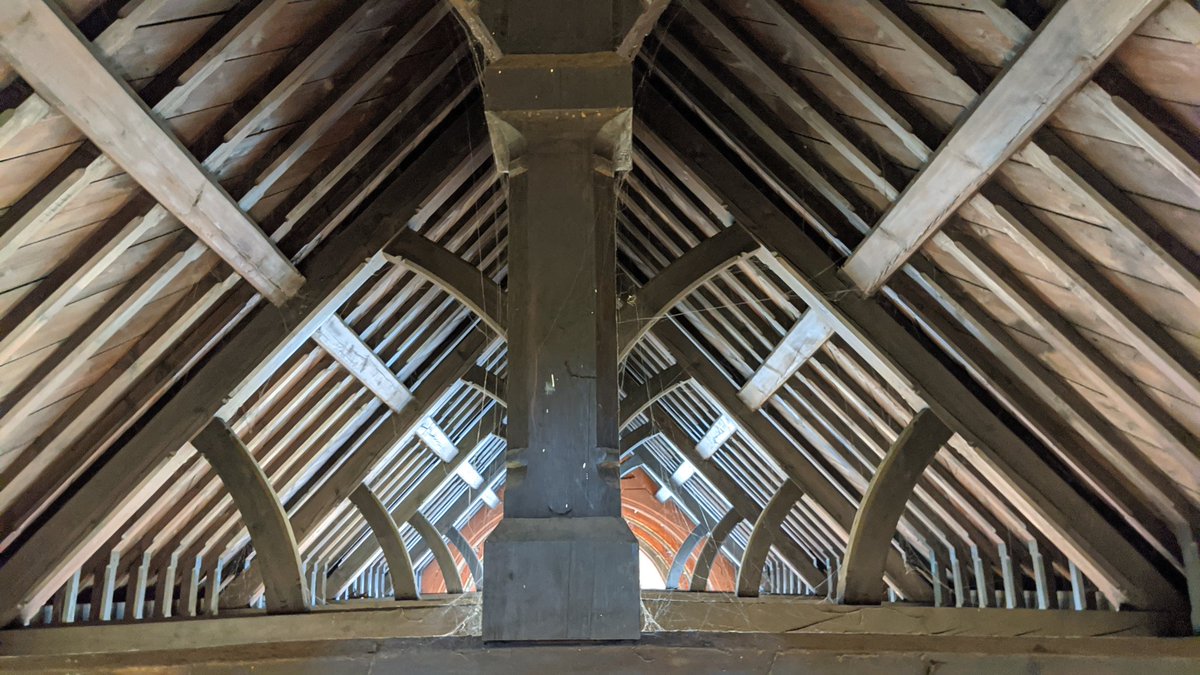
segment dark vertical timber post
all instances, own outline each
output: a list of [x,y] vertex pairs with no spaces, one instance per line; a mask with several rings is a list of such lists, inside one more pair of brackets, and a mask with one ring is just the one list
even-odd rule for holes
[[637,0],[548,3],[541,0],[487,0],[459,13],[477,12],[467,20],[491,59],[482,76],[487,119],[498,166],[509,177],[509,313],[508,450],[505,518],[489,538],[483,608],[483,638],[490,641],[637,639],[640,635],[637,541],[621,515],[619,468],[615,272],[615,220],[617,175],[629,169],[632,115],[632,71],[628,55],[616,53],[644,6]]

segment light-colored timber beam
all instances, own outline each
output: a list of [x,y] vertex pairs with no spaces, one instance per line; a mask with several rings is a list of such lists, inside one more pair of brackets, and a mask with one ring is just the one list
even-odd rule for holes
[[763,569],[774,537],[773,533],[781,528],[783,522],[797,501],[803,497],[801,490],[791,481],[785,481],[771,498],[756,520],[739,566],[736,585],[736,592],[739,597],[758,597],[762,579]]
[[238,436],[220,418],[215,418],[193,439],[192,444],[209,463],[234,501],[249,532],[257,557],[263,561],[261,565],[268,611],[279,613],[306,611],[308,607],[304,576],[295,538],[286,513],[262,468]]
[[664,396],[687,384],[691,380],[678,365],[673,365],[649,377],[646,382],[639,384],[634,384],[627,382],[625,398],[620,401],[620,428],[625,428],[639,415]]
[[476,591],[482,590],[483,576],[483,570],[481,561],[473,547],[459,529],[452,525],[446,529],[446,538],[459,552],[462,556],[474,582]]
[[810,308],[804,315],[788,332],[737,394],[752,411],[761,408],[772,395],[787,382],[834,333],[834,326],[822,310]]
[[337,316],[331,316],[314,332],[313,339],[345,369],[392,410],[398,412],[404,409],[412,400],[412,394],[371,348]]
[[702,521],[697,523],[686,539],[681,544],[674,556],[665,581],[665,589],[670,590],[678,590],[687,562],[699,544],[709,532],[708,525]]
[[391,241],[385,249],[385,254],[395,262],[410,268],[428,278],[457,299],[483,320],[495,333],[502,336],[506,334],[507,300],[505,291],[483,272],[441,246],[414,231],[405,231]]
[[[389,513],[391,519],[396,523],[407,522],[431,495],[438,493],[446,483],[454,478],[458,467],[466,461],[482,443],[486,442],[499,427],[501,415],[500,411],[494,408],[482,416],[464,436],[458,445],[458,450],[451,462],[439,464],[411,489]],[[378,543],[367,539],[359,542],[328,576],[327,587],[331,596],[337,596],[370,564],[374,561],[379,550]]]
[[418,533],[432,553],[437,564],[444,578],[447,592],[453,594],[461,594],[463,590],[461,580],[456,565],[445,540],[430,521],[423,514],[418,511],[411,516],[408,522]]
[[1084,85],[1133,31],[1162,4],[1162,0],[1066,0],[1058,5],[1022,52],[1010,64],[947,139],[842,267],[845,274],[864,295],[874,294],[930,238],[1055,111],[1062,102]]
[[432,146],[396,177],[363,213],[338,231],[306,261],[307,282],[297,297],[280,308],[257,308],[242,329],[204,363],[110,458],[81,488],[71,495],[0,569],[0,626],[20,616],[30,617],[56,589],[116,531],[137,506],[139,496],[145,494],[150,480],[187,453],[177,452],[215,416],[227,399],[279,346],[291,342],[293,329],[328,299],[344,291],[344,283],[395,234],[421,213],[425,196],[458,166],[467,149],[471,120],[463,114],[447,127]]
[[666,315],[668,311],[705,282],[757,248],[757,243],[740,228],[732,227],[721,231],[686,252],[639,289],[618,311],[618,342],[620,358],[624,359],[655,323]]
[[204,170],[194,157],[156,120],[136,95],[104,65],[93,47],[61,12],[45,0],[13,0],[0,4],[0,53],[40,95],[62,112],[100,148],[267,299],[278,306],[294,295],[305,281],[303,276],[222,188]]
[[877,604],[882,602],[884,585],[882,581],[884,561],[897,525],[920,476],[953,433],[929,408],[918,412],[891,447],[876,471],[856,514],[845,556],[838,571],[837,601],[848,604]]
[[[348,497],[364,518],[373,534],[376,544],[382,551],[389,568],[392,580],[395,600],[414,599],[419,599],[419,590],[415,579],[412,562],[395,521],[374,493],[367,485],[362,484]],[[334,596],[340,595],[342,588],[330,589],[327,585],[327,590],[334,590]]]
[[835,262],[809,238],[701,133],[650,88],[642,89],[644,119],[687,165],[687,172],[709,192],[721,196],[737,221],[767,249],[811,305],[824,307],[839,323],[839,333],[850,342],[874,346],[862,354],[878,359],[882,370],[896,375],[932,407],[941,419],[973,447],[972,454],[980,459],[977,466],[984,476],[1008,491],[1019,511],[1079,566],[1115,604],[1170,609],[1181,601],[1172,584],[1062,478],[1055,472],[971,390],[896,321],[877,301],[852,294],[853,286],[834,272]]
[[[737,391],[724,375],[692,344],[679,328],[668,322],[662,322],[654,328],[655,335],[702,388],[709,393],[718,408],[730,417],[740,429],[772,458],[789,478],[824,513],[839,539],[846,541],[854,516],[854,506],[831,480],[805,457],[781,431],[765,416],[747,407],[737,395]],[[928,585],[915,572],[910,572],[898,552],[889,554],[887,566],[889,583],[906,598],[923,601],[929,593]],[[817,586],[822,576],[802,575],[810,586]]]
[[689,591],[698,592],[706,591],[712,567],[716,560],[725,541],[733,530],[743,519],[737,508],[731,508],[721,519],[711,531],[709,536],[697,559],[689,587]]
[[[705,479],[722,494],[743,519],[753,522],[759,517],[761,510],[753,498],[730,476],[713,461],[700,457],[689,437],[666,410],[659,406],[655,410],[654,418],[664,438],[669,441],[686,460],[692,463]],[[802,548],[790,537],[780,532],[772,541],[802,579],[813,586],[824,577],[812,562],[812,556]]]

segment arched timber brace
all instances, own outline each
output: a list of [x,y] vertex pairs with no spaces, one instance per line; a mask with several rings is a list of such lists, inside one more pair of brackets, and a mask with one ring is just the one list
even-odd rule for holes
[[[498,409],[494,408],[484,414],[474,426],[467,431],[458,445],[458,451],[450,462],[437,464],[390,512],[390,518],[397,524],[409,521],[428,497],[438,491],[445,482],[452,479],[457,469],[472,453],[479,444],[485,442],[499,427],[502,414]],[[374,560],[378,550],[377,545],[368,538],[362,540],[351,550],[337,569],[330,573],[327,584],[329,595],[337,597]]]
[[[669,414],[659,406],[655,417],[659,424],[662,434],[678,451],[688,461],[730,502],[741,517],[749,521],[757,520],[761,512],[755,500],[728,474],[710,458],[702,456],[688,436]],[[788,535],[777,539],[774,543],[801,578],[811,585],[815,585],[823,576],[811,561],[811,556]]]
[[836,321],[839,334],[849,342],[868,346],[870,356],[901,387],[918,392],[939,417],[978,452],[979,465],[985,476],[1011,494],[1014,506],[1058,548],[1068,555],[1112,602],[1142,608],[1178,608],[1182,599],[1171,582],[1038,455],[1037,451],[1005,424],[989,406],[917,340],[875,299],[861,297],[850,283],[836,274],[837,263],[731,162],[704,133],[699,131],[653,88],[643,89],[639,117],[688,164],[686,170],[707,192],[719,196],[738,223],[774,255],[779,267],[792,279],[806,304],[824,307]]
[[665,581],[665,589],[670,590],[678,590],[679,586],[687,561],[695,550],[696,547],[708,532],[708,526],[703,522],[699,522],[694,528],[687,538],[682,542],[673,559]]
[[463,557],[467,567],[470,572],[477,591],[482,590],[483,574],[481,561],[474,549],[466,538],[458,528],[452,526],[447,529],[446,538],[460,553]]
[[409,520],[409,524],[413,526],[429,548],[443,576],[448,593],[459,594],[463,592],[461,581],[453,558],[444,539],[430,521],[421,512],[416,512]]
[[[847,537],[854,518],[854,507],[831,480],[804,457],[767,417],[747,407],[734,387],[719,369],[693,346],[680,329],[670,322],[662,322],[653,329],[656,336],[674,357],[693,377],[698,385],[708,392],[721,410],[732,418],[743,433],[771,456],[784,472],[827,516],[830,527],[842,538]],[[898,553],[888,553],[887,576],[890,584],[907,599],[919,602],[929,598],[930,588],[923,578],[909,570]],[[819,577],[808,573],[816,570],[810,565],[804,569],[804,561],[789,560],[810,586],[817,586]]]
[[482,393],[488,396],[501,405],[505,405],[506,389],[507,384],[504,378],[491,372],[480,366],[474,366],[462,377],[463,381]]
[[743,519],[737,508],[731,508],[721,519],[712,530],[708,539],[702,549],[694,568],[689,590],[695,592],[702,592],[706,590],[712,567],[725,541],[733,530]]
[[476,314],[499,336],[506,336],[507,308],[507,297],[505,291],[485,274],[445,248],[431,241],[417,232],[406,230],[394,238],[384,249],[385,254],[394,261],[416,271],[437,284]]
[[952,432],[931,410],[926,409],[917,413],[891,447],[876,471],[856,514],[845,556],[839,569],[837,593],[838,602],[849,604],[879,604],[883,598],[883,568],[893,533],[919,478],[939,450],[951,438]]
[[784,520],[795,504],[804,495],[792,481],[785,481],[760,514],[754,525],[738,571],[737,582],[737,596],[742,597],[758,597],[761,584],[764,565],[772,543]]
[[[382,551],[391,575],[395,600],[419,599],[419,591],[415,577],[411,559],[402,539],[396,523],[378,498],[366,485],[362,484],[348,497],[365,519]],[[339,595],[342,589],[337,589]]]
[[215,418],[193,440],[193,444],[217,473],[241,514],[258,558],[264,584],[268,611],[280,613],[305,611],[308,606],[303,571],[297,546],[288,517],[264,472],[251,453],[232,430],[221,419]]
[[634,384],[629,380],[626,387],[627,391],[626,397],[620,401],[620,427],[624,428],[630,424],[636,416],[643,412],[661,398],[691,380],[677,363],[664,370],[651,376],[646,382],[639,384]]
[[670,309],[708,280],[757,248],[757,242],[739,227],[729,227],[701,242],[678,258],[636,292],[633,298],[625,303],[618,311],[618,342],[620,359],[624,359],[656,322],[664,317]]

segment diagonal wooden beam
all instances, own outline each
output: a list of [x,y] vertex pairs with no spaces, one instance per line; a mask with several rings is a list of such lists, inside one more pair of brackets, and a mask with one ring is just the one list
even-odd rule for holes
[[763,570],[775,531],[779,530],[795,503],[803,497],[803,492],[791,481],[785,481],[772,497],[755,522],[739,567],[736,585],[736,592],[739,597],[758,597],[762,579]]
[[754,410],[761,408],[771,396],[791,378],[804,364],[834,333],[833,324],[821,310],[810,308],[798,322],[793,326],[754,374],[739,391],[738,395],[747,406]]
[[262,565],[268,611],[278,613],[300,612],[308,609],[308,601],[300,558],[290,522],[269,480],[250,451],[230,428],[221,419],[214,419],[193,439],[193,445],[210,464],[233,499],[249,532],[257,557],[263,561]]
[[782,273],[794,280],[806,303],[827,309],[843,328],[838,332],[852,342],[874,347],[861,352],[884,372],[893,373],[930,405],[946,423],[973,446],[967,448],[982,473],[1008,491],[1019,511],[1051,539],[1052,543],[1071,557],[1114,603],[1168,609],[1181,601],[1171,582],[1145,558],[1022,439],[876,301],[848,292],[854,287],[836,273],[836,264],[743,174],[706,136],[700,133],[651,89],[643,90],[642,112],[655,121],[655,130],[687,163],[689,173],[708,191],[723,197],[734,218],[774,255]]
[[0,4],[0,52],[45,99],[61,111],[98,146],[266,298],[278,305],[294,295],[305,281],[303,276],[176,139],[151,114],[137,96],[101,62],[94,49],[62,13],[45,0],[14,0]]
[[433,146],[411,164],[362,214],[336,234],[307,261],[308,281],[297,298],[279,308],[258,308],[244,327],[207,361],[117,450],[92,478],[66,499],[0,570],[0,626],[23,614],[34,612],[96,548],[121,526],[145,490],[147,477],[159,475],[165,464],[221,409],[226,400],[278,346],[289,342],[294,328],[327,299],[340,292],[359,267],[422,210],[424,197],[445,176],[451,174],[467,150],[469,120],[465,114],[447,127]]
[[397,412],[401,411],[412,401],[413,395],[370,347],[337,316],[330,316],[313,334],[314,340],[344,368],[392,410]]
[[1061,103],[1087,82],[1130,33],[1162,4],[1162,0],[1064,0],[1046,20],[1022,53],[1016,57],[946,140],[842,268],[862,294],[874,294],[928,240],[1055,111]]
[[483,272],[453,253],[416,232],[405,231],[391,241],[385,249],[385,254],[394,262],[410,268],[436,283],[475,313],[498,335],[506,335],[507,311],[507,297],[505,291]]
[[[350,496],[350,500],[360,512],[374,536],[374,540],[383,553],[391,574],[395,600],[419,599],[419,589],[415,579],[412,562],[395,521],[377,497],[366,484],[361,484]],[[344,588],[330,589],[327,585],[327,590],[333,590],[333,596],[338,596]]]
[[897,525],[921,475],[952,433],[930,409],[924,409],[916,415],[891,447],[876,471],[856,514],[845,556],[838,571],[837,597],[839,602],[850,604],[877,604],[882,602],[884,561]]
[[481,560],[466,538],[459,529],[451,525],[446,530],[446,539],[458,550],[470,572],[476,591],[482,590],[483,576],[483,570]]

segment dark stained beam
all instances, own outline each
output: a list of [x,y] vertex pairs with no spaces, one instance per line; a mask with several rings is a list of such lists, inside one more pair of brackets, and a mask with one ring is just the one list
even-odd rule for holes
[[931,410],[925,409],[917,413],[889,450],[873,477],[856,514],[849,541],[839,572],[836,592],[838,601],[847,604],[879,604],[883,598],[883,567],[893,534],[920,477],[939,450],[953,434]]
[[639,415],[664,396],[687,384],[690,380],[679,366],[674,365],[649,377],[646,382],[638,384],[627,379],[626,390],[627,395],[620,403],[620,428],[625,428]]

